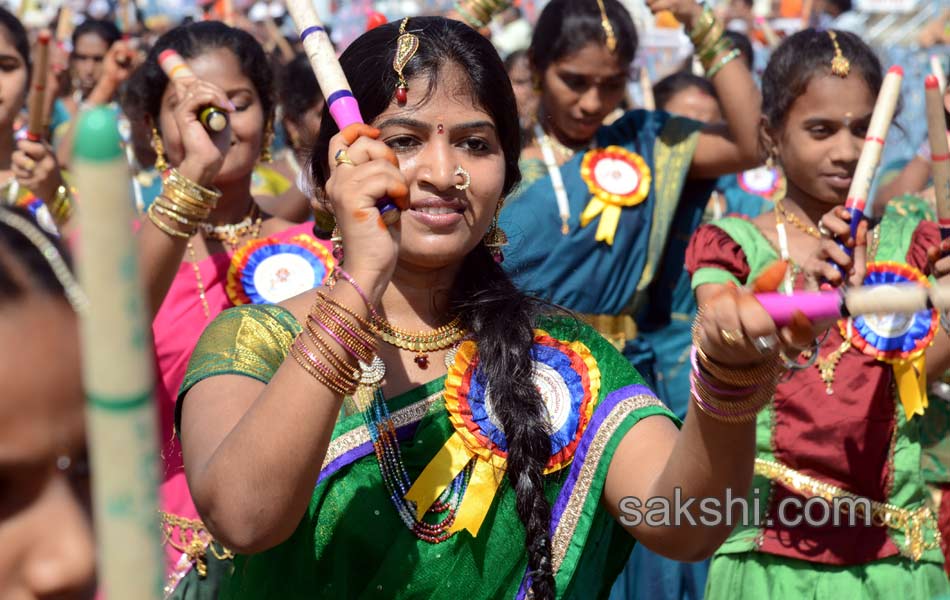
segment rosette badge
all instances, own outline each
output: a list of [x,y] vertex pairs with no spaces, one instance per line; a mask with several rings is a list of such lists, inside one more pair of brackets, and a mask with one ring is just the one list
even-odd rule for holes
[[251,241],[236,252],[232,258],[227,278],[227,293],[234,305],[253,304],[275,304],[324,284],[336,263],[326,248],[307,235],[298,235],[286,241],[269,238]]

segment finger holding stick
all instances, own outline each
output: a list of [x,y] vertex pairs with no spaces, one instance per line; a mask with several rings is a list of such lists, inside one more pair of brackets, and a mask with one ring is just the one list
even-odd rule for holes
[[[327,33],[310,0],[288,0],[287,8],[293,20],[322,92],[327,100],[328,109],[341,132],[351,124],[363,123],[358,104],[345,77]],[[400,218],[400,211],[390,198],[383,198],[377,202],[377,208],[387,226],[394,223]]]
[[942,239],[950,238],[950,145],[947,140],[943,99],[938,78],[930,74],[925,81],[926,112],[930,147],[937,217]]
[[[158,62],[170,80],[191,79],[197,79],[182,57],[174,49],[167,49],[159,55]],[[229,123],[227,112],[213,105],[209,105],[201,108],[197,114],[198,119],[208,132],[219,133],[225,129]]]

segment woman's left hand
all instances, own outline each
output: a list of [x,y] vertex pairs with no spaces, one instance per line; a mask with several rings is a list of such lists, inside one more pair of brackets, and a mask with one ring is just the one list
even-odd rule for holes
[[63,183],[58,162],[50,145],[45,142],[35,142],[24,139],[18,141],[11,159],[13,172],[19,184],[32,192],[36,197],[48,202],[54,199],[58,188]]
[[946,278],[950,273],[950,238],[940,242],[937,246],[929,248],[927,252],[928,258],[931,264],[931,272],[933,276],[939,280]]
[[[825,282],[834,287],[838,287],[846,283],[852,286],[862,286],[866,273],[868,221],[862,220],[857,229],[856,238],[851,238],[851,214],[845,207],[839,206],[827,212],[819,221],[819,230],[825,230],[817,249],[802,266],[807,280],[814,285],[818,282]],[[851,257],[842,248],[842,244],[852,250]],[[847,274],[847,281],[841,274],[842,270]]]
[[687,32],[691,30],[695,20],[703,12],[703,7],[694,0],[646,0],[647,5],[653,14],[656,14],[663,11],[670,11],[676,18],[676,19],[686,27]]

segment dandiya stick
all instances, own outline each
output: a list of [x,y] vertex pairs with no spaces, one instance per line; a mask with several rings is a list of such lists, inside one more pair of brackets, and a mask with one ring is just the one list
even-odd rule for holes
[[[865,211],[868,196],[876,170],[879,164],[885,141],[896,109],[903,77],[903,69],[896,65],[889,69],[885,77],[873,111],[864,145],[855,170],[845,206],[851,214],[850,228],[852,238],[856,238],[858,227]],[[841,244],[841,248],[851,257],[852,250]]]
[[[337,58],[324,26],[310,0],[287,0],[287,9],[293,20],[322,92],[326,100],[330,114],[341,131],[351,124],[364,123],[357,101],[354,97]],[[389,198],[383,198],[376,203],[384,221],[388,224],[395,222],[399,216],[398,209]]]
[[938,78],[930,74],[925,80],[926,113],[932,165],[937,217],[942,239],[950,238],[950,145],[947,140],[946,122],[943,99]]
[[947,84],[947,79],[940,56],[936,55],[930,55],[930,65],[932,74],[936,77],[939,83],[939,88],[941,93],[945,92]]
[[59,44],[66,43],[71,37],[73,29],[73,17],[71,9],[68,5],[64,4],[61,8],[57,25],[55,38]]
[[33,84],[29,102],[27,137],[30,141],[38,142],[44,138],[46,105],[45,98],[49,66],[49,46],[52,34],[47,30],[42,30],[37,37],[36,58],[33,73]]
[[795,313],[799,311],[813,322],[869,314],[912,314],[923,310],[936,309],[943,311],[950,309],[950,285],[941,285],[926,287],[914,284],[884,284],[851,288],[842,288],[834,290],[810,292],[799,291],[789,295],[774,292],[755,294],[756,298],[777,325],[782,326],[790,324]]
[[[189,78],[197,78],[182,57],[174,49],[167,49],[159,54],[158,62],[170,80]],[[228,126],[228,116],[226,112],[214,106],[205,106],[198,111],[198,119],[208,131],[217,133],[222,131]]]
[[156,600],[162,598],[163,560],[157,508],[159,471],[157,421],[152,397],[153,381],[150,328],[146,317],[136,240],[133,233],[134,210],[129,194],[130,174],[121,145],[115,114],[106,107],[87,110],[79,115],[74,153],[74,180],[83,201],[79,217],[78,276],[90,302],[81,316],[81,343],[89,445],[91,456],[94,509],[98,550],[99,582],[106,598]]

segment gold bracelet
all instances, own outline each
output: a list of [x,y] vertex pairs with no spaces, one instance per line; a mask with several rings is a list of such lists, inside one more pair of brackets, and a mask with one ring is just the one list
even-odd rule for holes
[[153,209],[153,205],[150,205],[147,214],[149,220],[165,233],[170,236],[182,239],[189,239],[194,233],[187,233],[176,230],[162,222]]
[[361,361],[365,364],[370,364],[377,350],[377,346],[374,341],[370,342],[365,339],[355,337],[353,333],[328,316],[326,312],[322,312],[323,306],[317,307],[317,314],[311,313],[308,317],[340,339],[357,357]]
[[335,351],[331,348],[326,340],[324,340],[322,335],[313,324],[310,319],[307,319],[307,325],[308,337],[316,348],[332,366],[340,372],[353,378],[358,379],[362,370],[357,366],[352,366]]
[[210,205],[199,202],[181,190],[170,186],[164,186],[161,193],[167,199],[178,207],[180,212],[192,215],[197,219],[203,221],[209,216],[213,207]]
[[692,28],[689,34],[690,39],[694,46],[698,45],[716,22],[715,16],[711,8],[705,6],[699,18]]
[[332,382],[321,373],[310,365],[307,361],[294,346],[291,346],[289,353],[302,368],[313,378],[337,394],[344,396],[348,394],[348,390]]
[[[713,47],[722,41],[724,37],[725,28],[720,22],[716,21],[710,30],[699,44],[695,46],[695,53],[701,57]],[[729,38],[724,39],[729,40]]]
[[358,324],[364,329],[368,331],[373,331],[373,326],[367,319],[360,316],[348,307],[337,301],[330,296],[319,290],[317,290],[317,296],[326,303],[344,312],[357,321]]
[[221,196],[221,192],[215,189],[207,188],[183,176],[176,168],[172,168],[164,182],[168,186],[181,190],[187,195],[197,200],[214,208]]
[[69,221],[72,215],[72,205],[71,190],[65,185],[59,185],[53,200],[48,207],[49,211],[57,225],[62,225]]
[[338,372],[334,374],[334,369],[321,361],[304,342],[303,334],[301,333],[296,338],[291,349],[296,351],[303,359],[335,387],[336,390],[345,395],[354,392],[359,382],[359,373],[349,377],[344,376]]

